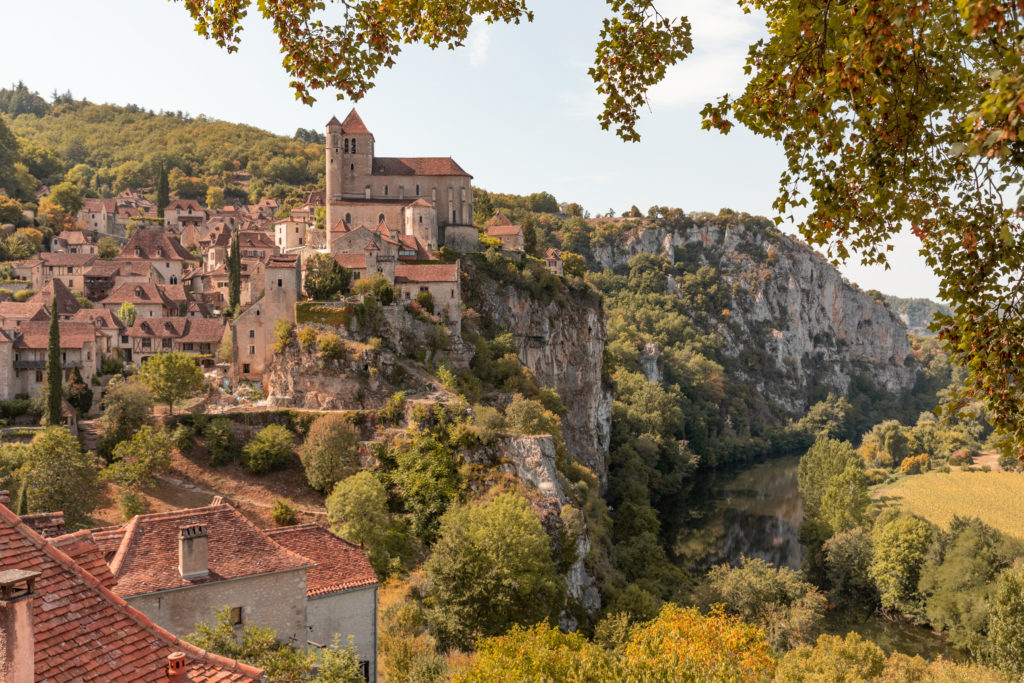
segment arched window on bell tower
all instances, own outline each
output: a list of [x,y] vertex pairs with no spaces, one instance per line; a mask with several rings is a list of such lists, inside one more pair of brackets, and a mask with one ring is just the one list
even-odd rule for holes
[[349,139],[346,138],[344,142],[344,152],[347,154],[349,151]]

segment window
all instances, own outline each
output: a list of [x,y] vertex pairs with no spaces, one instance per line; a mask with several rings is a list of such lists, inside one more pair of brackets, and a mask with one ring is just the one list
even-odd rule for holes
[[356,153],[356,140],[352,138],[351,146],[351,150],[353,154]]
[[249,348],[249,355],[255,355],[255,347],[254,345],[250,345]]
[[41,370],[37,370],[36,373],[36,382],[42,382],[43,380],[43,373]]
[[367,682],[370,680],[370,662],[367,660],[360,660],[359,665],[361,674]]
[[415,187],[416,196],[419,196],[420,192],[420,186],[418,183]]
[[354,172],[354,164],[350,164],[350,171]]
[[232,625],[241,625],[243,622],[242,616],[243,612],[243,608],[239,606],[240,607],[234,607],[230,609],[229,618],[229,623]]
[[385,185],[384,188],[384,192],[385,196],[388,196],[389,192],[389,190],[388,185]]
[[345,224],[350,225],[352,221],[351,214],[346,212],[345,217]]
[[382,212],[378,217],[378,224],[383,223],[385,220],[385,216]]
[[254,339],[255,333],[254,335],[254,330],[250,329],[249,332],[249,337],[250,339]]
[[250,365],[246,363],[247,364],[243,364],[243,371],[242,369],[243,374],[249,374],[250,372]]
[[454,209],[452,212],[452,222],[455,223],[457,222],[456,213],[456,212]]
[[278,279],[277,284],[277,285],[280,289],[283,285],[283,281],[282,279]]
[[349,152],[349,140],[345,138],[344,147],[344,152],[347,153]]

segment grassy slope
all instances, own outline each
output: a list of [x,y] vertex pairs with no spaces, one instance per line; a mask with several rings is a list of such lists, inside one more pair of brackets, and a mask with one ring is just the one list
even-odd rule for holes
[[946,529],[954,515],[979,518],[984,522],[1012,536],[1024,540],[1024,474],[1011,472],[960,472],[944,473],[934,471],[919,475],[903,477],[894,484],[879,490],[880,499],[888,504],[902,505],[907,511],[920,516]]

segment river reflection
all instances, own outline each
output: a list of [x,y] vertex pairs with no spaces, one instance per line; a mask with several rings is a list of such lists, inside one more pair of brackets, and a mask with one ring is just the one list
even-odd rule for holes
[[[701,473],[667,530],[676,541],[673,548],[678,562],[690,569],[696,578],[715,565],[725,563],[737,565],[742,557],[760,558],[774,565],[799,569],[805,552],[798,540],[798,531],[803,515],[803,504],[798,485],[799,456],[776,459],[741,470]],[[856,617],[850,614],[830,612],[825,625],[825,632],[841,635],[853,630],[875,642],[887,652],[898,651],[931,659],[937,656],[960,660],[967,654],[949,646],[945,639],[928,629],[905,623],[893,623],[875,615]]]

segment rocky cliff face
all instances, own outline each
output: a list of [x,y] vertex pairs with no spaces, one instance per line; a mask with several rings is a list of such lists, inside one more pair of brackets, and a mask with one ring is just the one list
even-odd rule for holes
[[774,403],[798,414],[806,409],[813,396],[820,396],[822,389],[845,395],[854,377],[862,376],[877,387],[896,393],[913,386],[917,372],[903,323],[885,307],[847,282],[829,262],[806,246],[770,227],[733,220],[714,219],[672,229],[634,227],[619,244],[595,249],[592,255],[599,266],[621,270],[636,253],[658,254],[692,272],[702,266],[712,266],[731,287],[731,302],[712,325],[724,340],[726,356],[735,359],[734,371]]
[[568,410],[563,420],[563,437],[570,455],[593,471],[605,485],[607,477],[607,452],[610,438],[612,393],[610,386],[603,376],[602,367],[606,335],[604,309],[596,297],[573,297],[563,292],[547,303],[513,286],[489,277],[467,263],[469,281],[475,282],[472,301],[476,311],[515,337],[521,363],[532,370],[541,384],[556,389]]

